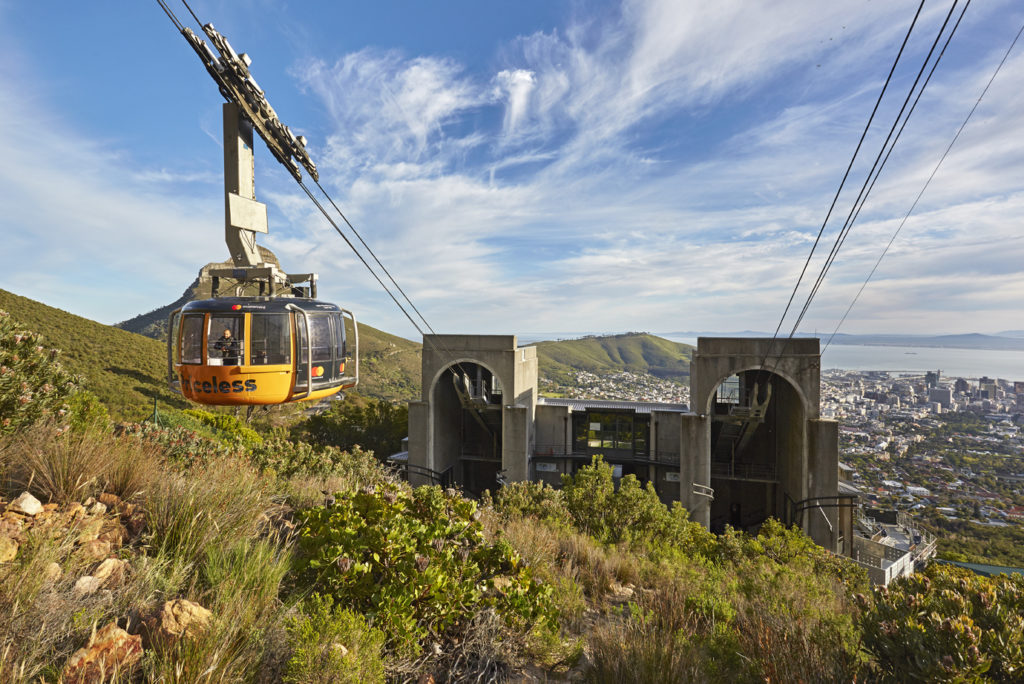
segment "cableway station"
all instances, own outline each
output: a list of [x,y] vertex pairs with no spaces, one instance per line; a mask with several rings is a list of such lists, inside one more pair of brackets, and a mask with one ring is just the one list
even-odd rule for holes
[[[409,479],[457,485],[475,496],[504,482],[532,480],[559,486],[561,474],[570,474],[599,454],[612,466],[617,479],[632,473],[642,482],[651,482],[664,502],[680,501],[696,521],[717,532],[729,526],[754,532],[769,516],[798,525],[817,543],[837,553],[852,555],[854,496],[839,493],[838,422],[819,417],[820,357],[818,339],[700,338],[690,366],[691,405],[546,398],[539,396],[536,347],[519,347],[515,336],[440,335],[424,337],[421,400],[409,403]],[[774,361],[765,369],[766,356]]]

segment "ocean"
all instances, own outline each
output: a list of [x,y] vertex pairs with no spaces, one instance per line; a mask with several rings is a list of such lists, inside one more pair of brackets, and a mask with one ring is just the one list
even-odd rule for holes
[[[943,377],[979,378],[983,376],[1024,381],[1024,351],[974,350],[951,348],[860,345],[842,345],[832,344],[825,351],[822,358],[822,369],[906,371],[916,373],[941,370]],[[696,338],[668,337],[673,341],[696,345]]]

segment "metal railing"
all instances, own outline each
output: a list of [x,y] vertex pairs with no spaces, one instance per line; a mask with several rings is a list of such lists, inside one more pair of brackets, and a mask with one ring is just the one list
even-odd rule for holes
[[395,463],[393,466],[394,470],[399,477],[408,482],[410,475],[414,475],[424,477],[433,485],[439,485],[444,488],[454,487],[454,465],[443,471],[436,471],[427,467],[404,463]]
[[711,477],[742,479],[776,481],[776,469],[774,464],[738,463],[714,460],[711,464]]

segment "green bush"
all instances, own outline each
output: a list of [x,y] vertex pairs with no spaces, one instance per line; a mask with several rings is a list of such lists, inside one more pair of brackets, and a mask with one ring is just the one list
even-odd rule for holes
[[562,490],[555,489],[542,482],[516,481],[502,487],[492,494],[488,491],[484,491],[483,502],[506,520],[530,517],[552,524],[560,529],[570,527],[571,520]]
[[68,412],[67,416],[69,424],[74,431],[80,431],[95,427],[95,428],[109,430],[110,420],[109,414],[106,408],[94,394],[85,390],[79,390],[69,396],[67,402]]
[[506,542],[486,543],[474,502],[436,487],[421,487],[412,492],[390,483],[356,492],[339,492],[333,507],[320,506],[300,513],[300,556],[296,572],[298,585],[333,595],[341,603],[367,615],[371,624],[386,633],[389,647],[399,654],[416,655],[428,635],[441,642],[459,633],[478,611],[494,607],[511,628],[527,632],[540,622],[553,622],[550,587],[539,584]]
[[864,647],[875,657],[878,667],[885,676],[900,681],[957,682],[985,679],[1004,682],[1018,682],[1024,679],[1024,576],[1018,575],[986,578],[956,567],[934,564],[924,571],[895,581],[889,587],[876,590],[873,603],[861,596]]
[[21,329],[5,311],[0,311],[0,435],[9,434],[35,423],[45,416],[67,413],[67,397],[78,388],[80,380],[66,371],[57,360],[58,350],[44,348],[41,335]]
[[644,546],[652,550],[667,548],[674,548],[689,553],[704,553],[714,538],[698,524],[689,521],[687,511],[676,501],[670,509],[662,503],[651,483],[641,486],[635,475],[627,475],[620,480],[618,488],[614,484],[612,467],[599,456],[593,456],[592,463],[579,469],[575,475],[562,475],[564,501],[569,514],[576,528],[604,543],[621,543]]
[[326,412],[313,416],[295,428],[294,437],[321,446],[331,446],[346,450],[358,446],[375,454],[377,458],[383,460],[400,449],[402,439],[408,435],[408,409],[406,405],[386,401],[351,397],[342,402],[334,402]]
[[262,443],[263,439],[258,432],[248,427],[236,416],[220,413],[213,413],[198,409],[187,409],[182,412],[188,416],[193,418],[203,425],[215,430],[218,436],[230,442],[237,442],[245,446],[250,447]]
[[303,605],[302,614],[288,619],[286,627],[292,654],[287,663],[283,679],[286,684],[358,684],[384,681],[384,667],[382,655],[384,634],[378,630],[368,626],[364,617],[356,612],[336,606],[333,598],[329,595],[314,594]]

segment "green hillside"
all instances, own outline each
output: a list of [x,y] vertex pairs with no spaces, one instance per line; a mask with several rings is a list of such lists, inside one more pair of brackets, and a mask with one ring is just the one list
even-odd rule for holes
[[143,415],[156,396],[161,403],[186,408],[188,403],[169,389],[166,382],[166,348],[162,343],[142,336],[89,320],[0,289],[0,310],[5,310],[25,328],[43,334],[46,345],[62,350],[60,360],[71,372],[85,377],[85,388],[97,396],[117,417],[138,417]]
[[[191,405],[168,388],[166,382],[166,347],[163,341],[92,321],[0,289],[0,309],[8,311],[24,328],[43,334],[48,344],[62,350],[62,360],[69,370],[86,378],[86,387],[117,415],[137,416],[157,397],[161,402],[183,408]],[[361,377],[359,391],[362,395],[393,400],[415,399],[419,392],[420,359],[419,344],[360,323]],[[165,339],[165,326],[155,325],[158,319],[167,319],[163,308],[131,319],[132,326]]]
[[625,334],[560,341],[548,341],[537,343],[540,372],[551,380],[568,380],[572,371],[587,371],[598,374],[623,370],[649,373],[655,376],[678,381],[685,380],[689,374],[689,363],[694,347],[644,333],[627,333]]

